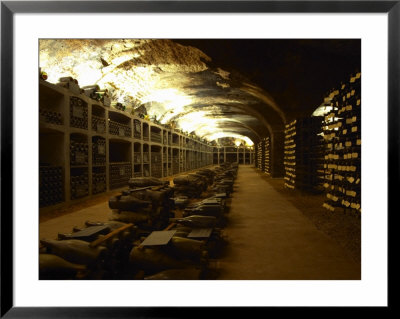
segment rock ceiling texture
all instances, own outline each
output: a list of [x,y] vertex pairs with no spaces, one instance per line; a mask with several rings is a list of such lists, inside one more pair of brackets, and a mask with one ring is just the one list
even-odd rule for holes
[[81,87],[96,84],[109,90],[114,100],[133,108],[144,105],[150,117],[154,117],[162,123],[173,123],[184,131],[192,132],[210,141],[227,136],[255,143],[275,130],[281,130],[288,120],[301,116],[309,116],[321,103],[327,92],[338,85],[356,71],[360,71],[361,51],[361,40],[229,40],[207,39],[196,40],[106,39],[70,40],[48,39],[40,41],[40,67],[48,73],[50,82],[56,83],[61,76],[71,76],[77,79]]

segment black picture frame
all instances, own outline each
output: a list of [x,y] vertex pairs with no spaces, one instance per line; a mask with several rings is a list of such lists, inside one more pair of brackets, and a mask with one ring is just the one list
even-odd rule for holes
[[[103,318],[164,317],[170,318],[203,316],[211,313],[215,316],[227,316],[226,309],[222,307],[197,309],[186,307],[162,307],[157,308],[133,307],[114,308],[110,307],[62,307],[58,308],[42,307],[13,307],[13,258],[12,237],[13,221],[12,217],[13,207],[13,44],[13,17],[15,13],[124,13],[128,12],[147,13],[236,13],[240,12],[253,13],[388,13],[388,19],[388,170],[388,203],[389,211],[396,213],[398,207],[396,198],[399,184],[399,135],[400,127],[397,123],[399,119],[400,91],[399,79],[400,67],[400,1],[1,1],[1,283],[1,317],[12,318]],[[249,316],[248,308],[235,309],[235,314]],[[306,308],[292,308],[288,309],[299,316]],[[388,234],[392,234],[389,227],[395,227],[388,222]],[[389,294],[388,309],[393,304]]]

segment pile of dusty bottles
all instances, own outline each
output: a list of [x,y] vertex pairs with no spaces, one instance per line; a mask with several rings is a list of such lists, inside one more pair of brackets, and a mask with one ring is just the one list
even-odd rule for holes
[[[83,229],[75,227],[70,234],[59,234],[57,240],[40,240],[39,259],[39,279],[109,279],[113,280],[130,279],[154,279],[158,280],[171,279],[175,280],[206,279],[217,279],[218,272],[214,265],[221,256],[227,243],[222,231],[227,222],[228,207],[227,203],[231,195],[238,168],[237,164],[233,163],[199,170],[195,173],[177,177],[173,181],[173,186],[169,182],[150,177],[132,178],[129,182],[129,188],[109,199],[110,220],[106,222],[86,222]],[[160,238],[163,242],[157,243]]]

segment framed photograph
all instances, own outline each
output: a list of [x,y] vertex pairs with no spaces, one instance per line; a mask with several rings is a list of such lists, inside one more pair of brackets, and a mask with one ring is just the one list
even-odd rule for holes
[[[399,143],[400,1],[1,1],[1,291],[1,318],[71,318],[186,317],[213,314],[219,316],[226,315],[227,306],[244,317],[253,309],[272,307],[288,307],[300,310],[306,307],[374,307],[389,308],[392,304],[389,294],[389,212],[397,209],[395,198],[399,184]],[[50,145],[45,151],[47,158],[54,158],[57,148],[52,134],[44,138],[38,134],[40,121],[48,122],[50,130],[57,131],[52,125],[60,120],[57,113],[38,114],[39,106],[52,104],[39,96],[39,87],[52,96],[52,84],[43,83],[50,76],[62,79],[63,64],[69,63],[84,85],[74,94],[74,78],[64,78],[55,91],[68,88],[72,95],[84,94],[81,88],[92,89],[90,98],[99,101],[89,107],[90,118],[87,122],[100,138],[112,128],[106,120],[122,121],[123,102],[113,106],[116,115],[114,119],[107,113],[111,103],[103,89],[89,87],[93,76],[99,78],[96,72],[86,66],[79,69],[73,61],[90,59],[88,51],[78,55],[71,50],[85,41],[87,48],[95,44],[91,40],[106,42],[119,59],[97,59],[96,63],[105,69],[115,62],[122,66],[125,61],[120,53],[127,49],[118,40],[155,39],[159,41],[154,47],[162,51],[171,63],[151,69],[157,73],[173,68],[186,72],[184,80],[176,71],[170,73],[168,80],[188,90],[196,88],[198,96],[215,93],[200,86],[212,79],[221,91],[234,82],[237,87],[245,85],[248,95],[273,105],[267,93],[260,95],[259,89],[236,74],[230,75],[216,64],[229,59],[236,49],[236,59],[242,55],[244,65],[257,65],[257,61],[246,61],[246,50],[258,50],[262,40],[265,48],[279,41],[300,44],[308,52],[296,57],[319,60],[318,67],[299,69],[308,80],[313,79],[316,92],[319,78],[320,86],[337,81],[328,58],[321,57],[318,46],[329,42],[325,50],[336,49],[345,51],[341,61],[351,68],[355,65],[362,66],[350,77],[353,82],[362,76],[362,166],[358,167],[362,175],[361,262],[361,275],[327,280],[323,277],[300,280],[281,278],[274,280],[114,280],[95,280],[39,280],[38,252],[39,224],[39,206],[57,202],[57,192],[53,189],[46,198],[39,197],[38,170],[40,160],[39,141],[43,140]],[[90,179],[99,178],[96,187],[82,188],[80,180],[64,193],[72,199],[109,190],[108,169],[102,176],[94,161],[106,158],[111,146],[116,152],[124,153],[124,145],[118,143],[111,145],[93,136],[85,153],[80,131],[81,120],[87,116],[84,104],[87,98],[71,103],[67,124],[76,121],[76,131],[61,138],[63,147],[76,137],[73,159],[65,155],[66,162],[71,164],[67,178],[72,180],[72,162],[76,171],[74,178],[80,179],[82,166],[88,161]],[[232,154],[216,152],[217,164],[231,156],[233,161],[257,167],[257,146],[249,138],[260,136],[257,126],[243,125],[223,137],[243,148],[243,155],[235,149]],[[115,167],[116,183],[125,175],[134,177],[135,167],[141,163],[138,172],[145,177],[146,161],[159,164],[161,177],[168,176],[168,157],[174,158],[173,154],[163,155],[163,144],[159,156],[153,157],[153,145],[146,149],[146,158],[133,143],[130,149],[132,164]],[[272,76],[291,78],[290,59],[275,59],[270,55],[252,55],[260,60],[270,59],[265,68],[253,72],[254,77],[270,74],[269,87],[278,91],[280,83],[274,83]],[[111,78],[104,81],[112,91],[114,86],[125,92],[165,88],[151,83],[152,79],[144,68],[135,73],[145,84],[136,85],[131,79]],[[167,125],[178,124],[189,142],[196,130],[202,130],[203,137],[212,135],[215,123],[199,124],[199,118],[186,117],[181,121],[168,121]],[[292,96],[282,96],[280,102],[294,105],[308,96],[301,89],[306,87],[299,78],[291,79]],[[143,128],[132,123],[114,128],[115,139],[133,138]],[[173,237],[174,231],[155,233],[147,238],[146,245],[165,244]],[[224,39],[228,43],[213,62],[200,48],[210,49]],[[248,114],[238,107],[232,108],[249,123],[264,112],[261,107]],[[231,90],[227,96],[213,96],[221,105],[235,99],[245,103]],[[138,94],[131,98],[133,116],[138,116],[140,108],[147,100],[143,99],[136,104]],[[155,143],[170,139],[159,132],[148,129]],[[289,117],[277,107],[269,116],[281,116],[290,127]],[[175,109],[164,107],[163,117],[174,118]],[[178,105],[187,103],[175,92],[171,98]],[[153,97],[150,110],[158,110],[157,98]],[[206,73],[202,63],[212,64],[212,72]],[[163,118],[154,117],[155,124],[164,125]],[[275,128],[276,136],[284,137],[284,131]],[[233,106],[226,104],[223,114],[228,114]],[[209,236],[211,232],[205,229],[196,233]],[[188,58],[180,60],[175,56],[186,53]],[[185,48],[185,52],[177,50],[173,43]],[[142,61],[144,67],[155,56]],[[350,56],[359,47],[361,54]],[[282,45],[282,55],[289,46]],[[64,102],[61,92],[56,98]],[[124,162],[124,158],[115,158],[116,162]],[[273,54],[280,55],[277,45]],[[354,209],[361,213],[360,203]],[[200,144],[204,140],[192,138]],[[331,94],[335,89],[326,87]]]

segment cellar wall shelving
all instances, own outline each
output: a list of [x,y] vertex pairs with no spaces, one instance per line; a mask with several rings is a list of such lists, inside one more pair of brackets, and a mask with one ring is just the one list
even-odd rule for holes
[[271,173],[271,169],[270,153],[270,139],[269,137],[265,137],[263,140],[264,144],[264,172],[268,175],[272,174]]
[[238,147],[234,146],[214,146],[212,153],[205,153],[211,157],[213,164],[218,165],[227,162],[236,162],[240,164],[254,164],[255,153],[253,149],[241,146]]
[[213,149],[210,144],[196,137],[190,136],[168,127],[160,125],[104,104],[85,95],[39,79],[39,204],[41,209],[49,209],[82,200],[116,189],[127,186],[128,178],[146,176],[165,177],[213,164]]
[[285,177],[285,187],[291,189],[296,189],[314,192],[318,192],[322,191],[323,177],[324,145],[323,138],[321,137],[323,120],[322,117],[306,117],[308,118],[296,119],[285,125],[284,157]]
[[333,212],[341,210],[361,215],[361,73],[356,73],[346,82],[341,84],[339,88],[331,92],[329,96],[331,107],[330,113],[326,114],[324,120],[323,133],[325,144],[324,177],[324,186],[326,194],[326,200],[323,206],[328,210]]
[[265,155],[264,150],[264,142],[262,139],[256,146],[256,154],[257,158],[256,159],[256,166],[259,170],[264,171],[264,162],[265,164],[264,155]]

